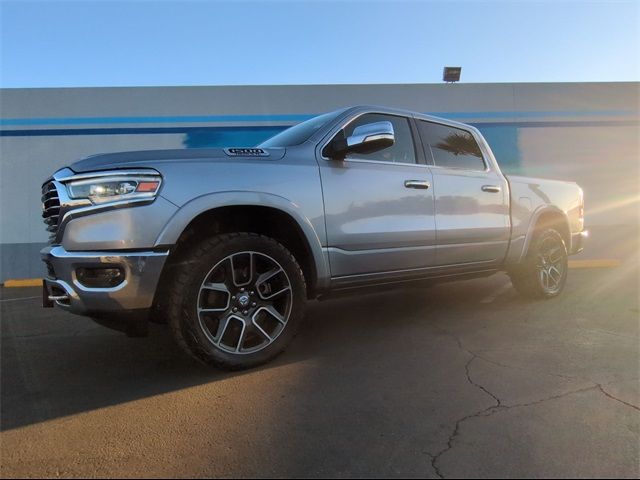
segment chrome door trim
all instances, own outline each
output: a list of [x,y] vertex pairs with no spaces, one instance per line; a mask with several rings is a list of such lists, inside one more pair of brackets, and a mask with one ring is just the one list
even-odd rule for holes
[[[365,159],[354,158],[350,159],[341,160],[340,162],[359,163],[366,163],[378,165],[406,166],[407,167],[419,167],[428,168],[432,166],[428,165],[419,163],[402,163],[398,162],[382,161],[371,160]],[[332,162],[337,162],[337,160],[322,158],[325,160]]]

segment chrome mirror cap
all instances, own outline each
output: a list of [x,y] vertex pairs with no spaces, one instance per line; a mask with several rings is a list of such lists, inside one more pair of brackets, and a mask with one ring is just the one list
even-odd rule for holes
[[390,147],[395,143],[395,136],[392,123],[388,121],[383,121],[362,125],[355,128],[351,136],[346,139],[346,143],[347,153],[360,153],[364,154],[371,153]]
[[349,154],[353,153],[368,154],[390,147],[395,143],[395,135],[392,123],[388,121],[380,121],[359,126],[355,128],[351,136],[347,138],[337,136],[328,144],[323,153],[326,157],[335,159],[342,160]]

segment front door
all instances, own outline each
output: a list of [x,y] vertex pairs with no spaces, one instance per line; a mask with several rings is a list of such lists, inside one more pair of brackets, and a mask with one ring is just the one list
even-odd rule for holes
[[340,133],[348,137],[355,127],[381,121],[390,121],[394,127],[395,145],[371,154],[351,154],[343,161],[320,158],[320,169],[324,198],[328,248],[332,277],[365,276],[383,272],[415,270],[433,266],[435,261],[435,228],[433,182],[430,169],[425,165],[418,163],[412,130],[408,119],[401,116],[368,113],[359,116],[346,125]]

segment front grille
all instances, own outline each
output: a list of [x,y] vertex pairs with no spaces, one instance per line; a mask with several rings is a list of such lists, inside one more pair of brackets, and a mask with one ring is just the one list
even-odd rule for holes
[[42,216],[47,227],[47,231],[51,233],[49,238],[51,244],[53,242],[57,233],[59,223],[60,209],[60,202],[58,193],[55,182],[51,181],[43,185],[42,192],[42,205],[43,211]]

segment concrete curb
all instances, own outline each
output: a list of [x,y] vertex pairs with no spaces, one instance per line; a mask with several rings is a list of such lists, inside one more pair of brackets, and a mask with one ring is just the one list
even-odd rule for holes
[[2,285],[3,287],[8,288],[36,287],[42,285],[42,278],[37,278],[35,279],[10,279],[5,281]]

